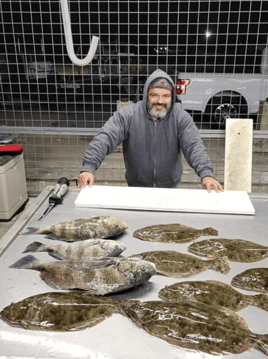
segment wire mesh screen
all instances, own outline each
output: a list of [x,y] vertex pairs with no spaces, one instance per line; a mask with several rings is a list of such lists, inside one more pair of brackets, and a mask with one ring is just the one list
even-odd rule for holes
[[[145,81],[154,70],[159,68],[167,72],[176,84],[177,100],[193,117],[198,128],[209,131],[224,130],[226,118],[253,118],[255,131],[268,131],[267,89],[268,55],[267,51],[268,5],[267,0],[233,1],[193,1],[188,0],[172,1],[129,1],[90,0],[68,1],[75,55],[81,60],[87,55],[93,35],[100,37],[98,47],[91,63],[82,67],[72,64],[67,52],[60,2],[51,0],[2,0],[0,4],[0,76],[0,126],[41,128],[52,127],[57,131],[63,128],[85,129],[100,128],[116,109],[123,105],[141,100]],[[47,148],[36,144],[40,137],[31,135],[31,153],[24,151],[29,184],[41,178],[34,170],[39,160],[37,155],[43,153],[43,159],[47,154]],[[262,157],[258,159],[262,173],[267,173],[267,145],[264,138],[261,148]],[[223,170],[221,154],[219,160],[215,162],[214,169],[216,177],[221,178]],[[72,159],[72,144],[67,141],[69,149],[64,152],[65,167]],[[212,145],[212,154],[220,152],[220,147],[215,148],[215,141],[211,140],[207,145]],[[81,169],[81,152],[75,166],[77,172]],[[83,153],[86,147],[78,141],[75,146]],[[192,177],[184,173],[185,182],[192,182]],[[53,179],[58,179],[55,170]],[[266,174],[261,179],[265,184]],[[118,180],[114,178],[108,183]],[[222,141],[218,139],[217,146]]]

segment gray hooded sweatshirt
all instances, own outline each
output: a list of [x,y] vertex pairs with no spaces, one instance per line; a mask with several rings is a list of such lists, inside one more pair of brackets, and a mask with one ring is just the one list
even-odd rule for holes
[[[191,116],[183,109],[180,103],[175,103],[176,99],[176,92],[174,83],[170,77],[162,70],[156,70],[150,75],[145,84],[143,94],[143,100],[129,106],[124,107],[115,113],[105,124],[89,145],[84,156],[82,170],[93,173],[101,164],[106,155],[113,153],[117,145],[123,143],[123,151],[126,171],[125,177],[129,186],[153,187],[174,188],[179,184],[183,171],[181,160],[181,152],[183,153],[188,163],[195,171],[200,178],[208,176],[214,177],[212,167],[205,147]],[[172,93],[172,105],[167,115],[163,118],[155,122],[148,113],[147,108],[148,87],[157,78],[165,78],[172,84],[174,89]]]

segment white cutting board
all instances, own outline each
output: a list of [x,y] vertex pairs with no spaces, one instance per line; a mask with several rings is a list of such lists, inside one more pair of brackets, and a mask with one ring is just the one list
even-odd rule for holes
[[95,185],[81,189],[75,202],[75,206],[82,207],[141,210],[162,211],[209,213],[236,214],[240,214],[255,215],[255,210],[246,191],[226,191],[217,193],[212,190],[209,194],[206,190],[198,189],[181,189],[132,187],[106,186],[99,186]]

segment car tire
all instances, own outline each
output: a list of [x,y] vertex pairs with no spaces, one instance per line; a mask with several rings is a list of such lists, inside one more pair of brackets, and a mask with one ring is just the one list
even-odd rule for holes
[[248,107],[246,101],[243,97],[238,94],[234,94],[234,96],[227,96],[219,94],[213,97],[210,101],[206,108],[206,120],[210,122],[211,128],[225,129],[226,123],[226,118],[246,118],[248,115]]

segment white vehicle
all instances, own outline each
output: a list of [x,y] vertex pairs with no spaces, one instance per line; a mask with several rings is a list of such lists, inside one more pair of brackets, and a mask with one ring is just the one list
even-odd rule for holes
[[253,114],[259,112],[259,105],[261,100],[265,100],[268,96],[268,47],[265,47],[262,53],[261,69],[261,73],[250,74],[208,73],[180,73],[177,82],[177,97],[182,103],[184,110],[198,111],[206,115],[210,122],[219,124],[219,128],[225,128],[226,118],[246,118],[249,114]]
[[45,60],[43,55],[38,55],[28,54],[25,56],[26,60],[24,65],[25,67],[25,78],[31,81],[33,80],[37,81],[41,79],[47,79],[48,76],[53,75],[54,75],[55,72],[53,64],[50,62]]

